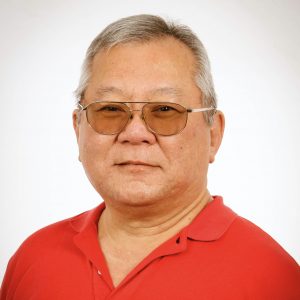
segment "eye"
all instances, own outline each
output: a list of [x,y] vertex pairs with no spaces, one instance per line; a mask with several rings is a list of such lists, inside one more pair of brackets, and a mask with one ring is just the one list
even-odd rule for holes
[[102,111],[112,112],[123,111],[122,107],[115,105],[106,105],[101,108],[99,109]]
[[98,103],[98,105],[95,105],[94,110],[94,112],[106,114],[113,113],[115,114],[116,113],[124,112],[125,110],[123,106],[119,104],[115,104],[107,103],[109,104]]
[[161,107],[157,110],[164,112],[170,111],[175,109],[174,108],[170,106],[163,106]]
[[167,112],[175,111],[177,110],[173,107],[168,105],[161,105],[153,107],[152,112],[158,112],[156,113]]

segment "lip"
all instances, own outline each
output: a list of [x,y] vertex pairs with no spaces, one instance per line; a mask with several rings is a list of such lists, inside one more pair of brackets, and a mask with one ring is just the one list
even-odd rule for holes
[[116,165],[121,166],[139,166],[158,167],[157,165],[150,163],[142,161],[134,160],[126,160],[128,161],[124,161],[117,163],[116,164]]

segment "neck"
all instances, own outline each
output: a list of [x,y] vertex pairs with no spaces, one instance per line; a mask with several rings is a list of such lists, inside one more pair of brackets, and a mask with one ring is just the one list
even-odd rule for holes
[[[145,206],[144,210],[138,207],[138,213],[136,213],[136,208],[134,207],[129,210],[116,209],[108,204],[102,214],[98,225],[98,229],[100,241],[106,237],[117,242],[126,241],[128,243],[128,239],[144,241],[145,242],[153,239],[158,240],[162,239],[167,239],[174,235],[190,223],[211,199],[211,197],[208,191],[204,190],[199,196],[192,201],[187,203],[183,202],[170,210],[170,204],[168,211],[162,210],[159,211],[155,210],[154,211]],[[130,213],[132,209],[134,212]]]

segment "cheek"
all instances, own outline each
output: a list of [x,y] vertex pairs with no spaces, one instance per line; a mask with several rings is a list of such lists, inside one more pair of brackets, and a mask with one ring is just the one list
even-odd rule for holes
[[95,133],[89,128],[84,128],[80,133],[78,143],[79,141],[79,151],[80,159],[83,165],[83,166],[87,173],[94,173],[104,167],[104,165],[107,161],[106,157],[107,155],[108,144],[108,143],[103,140],[103,137]]
[[187,133],[185,140],[180,146],[180,150],[181,156],[186,160],[181,164],[185,163],[188,172],[194,172],[198,173],[205,174],[209,163],[209,151],[210,139],[208,130],[202,130],[197,128]]
[[169,163],[181,171],[178,170],[178,172],[187,172],[183,175],[188,176],[193,172],[197,172],[201,169],[206,169],[209,162],[209,133],[208,131],[197,129],[183,131],[182,133],[167,141],[169,143],[164,143],[164,147],[163,151],[166,155],[169,161]]

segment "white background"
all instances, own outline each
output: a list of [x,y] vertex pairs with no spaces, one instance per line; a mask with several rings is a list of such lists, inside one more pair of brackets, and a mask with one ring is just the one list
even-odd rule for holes
[[192,27],[206,46],[211,62],[220,107],[226,115],[226,130],[223,144],[216,162],[210,167],[209,186],[211,193],[224,195],[225,203],[241,215],[251,220],[271,235],[300,263],[300,228],[299,224],[300,198],[300,145],[299,141],[300,85],[300,1],[277,0],[171,1],[85,1],[63,0],[42,1],[34,0],[0,0],[0,99],[1,103],[0,134],[0,185],[0,282],[9,258],[27,236],[43,226],[79,213],[97,205],[101,200],[89,183],[77,158],[77,146],[71,123],[71,113],[74,106],[72,91],[76,88],[80,68],[86,49],[93,38],[109,23],[121,17],[141,13],[152,13],[175,19]]

